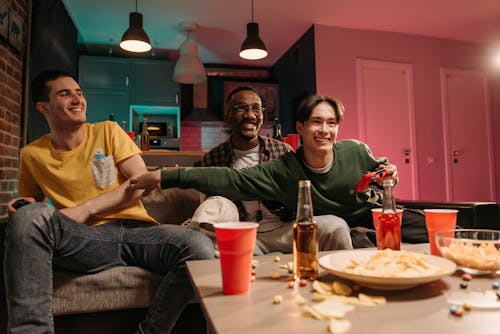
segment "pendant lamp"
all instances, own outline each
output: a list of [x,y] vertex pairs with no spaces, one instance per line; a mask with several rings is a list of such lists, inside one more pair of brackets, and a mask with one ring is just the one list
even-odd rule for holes
[[137,12],[137,0],[136,1],[136,11],[129,14],[129,28],[126,30],[121,39],[120,46],[123,49],[132,52],[145,52],[151,49],[150,39],[146,33],[143,29],[143,17],[141,13]]
[[256,60],[261,59],[266,57],[268,53],[266,49],[265,44],[259,36],[259,29],[258,24],[254,22],[253,7],[253,0],[252,0],[251,4],[252,4],[251,10],[252,16],[252,22],[247,24],[247,35],[246,39],[242,43],[239,55],[242,58],[250,60]]
[[173,76],[173,80],[179,83],[188,84],[193,84],[201,82],[207,79],[205,69],[198,56],[198,47],[189,37],[189,33],[197,29],[198,25],[196,22],[190,21],[184,21],[179,24],[181,30],[185,31],[187,34],[187,38],[180,46],[179,50],[180,56],[174,68]]

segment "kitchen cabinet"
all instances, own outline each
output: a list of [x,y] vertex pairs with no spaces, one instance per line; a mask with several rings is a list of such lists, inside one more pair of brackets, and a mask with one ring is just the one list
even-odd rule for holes
[[131,80],[131,104],[138,105],[160,105],[167,106],[178,105],[179,84],[173,81],[172,77],[175,64],[170,62],[155,60],[149,60],[137,59],[132,62],[131,72],[133,80]]
[[123,58],[104,57],[84,56],[80,56],[79,65],[79,82],[80,86],[88,88],[115,89],[127,89],[129,84],[130,70],[131,65],[129,59]]
[[130,105],[161,106],[177,106],[178,102],[179,85],[171,80],[174,66],[173,62],[158,60],[110,57],[90,56],[81,55],[79,61],[79,83],[84,92],[88,104],[87,113],[87,121],[91,123],[103,121],[109,119],[109,114],[114,113],[116,121],[120,124],[126,120],[129,130],[131,124]]
[[112,112],[115,116],[115,121],[121,125],[122,121],[126,121],[126,124],[130,124],[130,118],[129,97],[128,90],[124,89],[121,90],[115,89],[87,88],[83,88],[85,97],[87,102],[87,123],[94,123],[110,119],[109,116]]

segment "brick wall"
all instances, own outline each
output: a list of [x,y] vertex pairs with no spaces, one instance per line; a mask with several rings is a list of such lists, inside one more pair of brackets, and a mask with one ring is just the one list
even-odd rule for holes
[[15,49],[8,40],[0,36],[0,222],[7,219],[6,203],[12,198],[17,196],[17,183],[19,159],[19,151],[22,141],[23,82],[24,76],[23,67],[26,45],[26,38],[28,10],[29,0],[7,0],[10,10],[18,14],[22,22],[23,42],[20,51]]

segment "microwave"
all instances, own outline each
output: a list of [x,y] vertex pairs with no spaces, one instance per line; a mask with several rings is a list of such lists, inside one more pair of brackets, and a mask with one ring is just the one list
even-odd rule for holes
[[[159,137],[172,138],[177,137],[177,136],[174,130],[174,125],[173,121],[163,121],[159,122],[147,122],[147,129],[150,136],[151,137]],[[141,129],[142,130],[138,132],[142,132],[143,124],[143,122],[139,122],[139,129]]]

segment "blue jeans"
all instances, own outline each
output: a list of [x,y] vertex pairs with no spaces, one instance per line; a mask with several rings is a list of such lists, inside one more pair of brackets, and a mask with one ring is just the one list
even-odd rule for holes
[[145,222],[126,220],[120,220],[93,227],[78,223],[51,207],[41,203],[36,203],[20,208],[11,218],[6,227],[4,269],[8,314],[8,333],[54,333],[52,310],[52,265],[83,274],[94,273],[117,266],[138,266],[163,275],[160,285],[156,291],[145,319],[139,325],[138,333],[169,333],[186,305],[195,294],[187,276],[185,265],[186,260],[208,259],[214,257],[214,247],[210,239],[201,233],[175,225],[155,225]]

